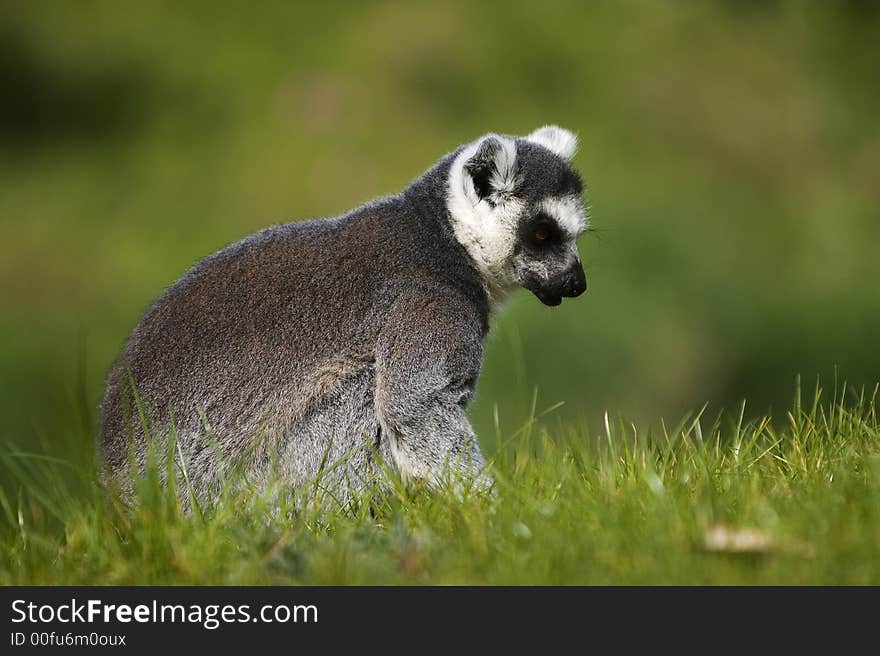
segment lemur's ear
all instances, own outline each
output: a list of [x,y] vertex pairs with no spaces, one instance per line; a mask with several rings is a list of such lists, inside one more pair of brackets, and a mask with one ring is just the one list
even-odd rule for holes
[[473,182],[474,191],[478,200],[490,199],[499,194],[509,193],[513,191],[516,183],[516,145],[512,139],[494,135],[488,135],[481,140],[476,151],[464,164],[464,169]]
[[568,161],[573,158],[577,150],[577,138],[575,134],[558,126],[553,125],[549,125],[540,128],[528,135],[526,139],[543,146]]

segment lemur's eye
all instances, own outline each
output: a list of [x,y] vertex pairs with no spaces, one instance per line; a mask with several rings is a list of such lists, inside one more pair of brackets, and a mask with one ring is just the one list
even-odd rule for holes
[[543,213],[538,213],[524,228],[522,235],[523,240],[537,248],[547,248],[560,242],[562,236],[559,228],[555,220],[551,217]]

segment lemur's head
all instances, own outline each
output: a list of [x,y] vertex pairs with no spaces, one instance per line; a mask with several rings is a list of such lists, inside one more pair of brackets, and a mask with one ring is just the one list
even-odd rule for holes
[[498,301],[516,284],[532,291],[545,305],[558,306],[564,297],[577,297],[586,290],[586,280],[577,249],[577,238],[587,228],[587,215],[581,198],[582,180],[570,163],[577,146],[576,136],[557,126],[546,126],[522,138],[503,135],[489,134],[463,147],[455,157],[449,174],[448,205],[455,234],[477,266],[493,301]]

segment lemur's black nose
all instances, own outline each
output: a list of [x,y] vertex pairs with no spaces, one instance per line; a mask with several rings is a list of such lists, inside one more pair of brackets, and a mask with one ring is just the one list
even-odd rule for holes
[[563,286],[563,295],[567,297],[577,297],[586,291],[587,285],[585,274],[579,261],[571,269]]

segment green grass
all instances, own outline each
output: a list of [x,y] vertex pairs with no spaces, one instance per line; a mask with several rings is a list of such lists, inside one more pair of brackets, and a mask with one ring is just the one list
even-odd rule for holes
[[[801,402],[799,392],[790,413],[745,423],[740,415],[708,419],[704,412],[654,434],[641,433],[624,421],[609,420],[602,435],[558,428],[548,432],[539,416],[497,442],[493,465],[497,485],[494,494],[408,488],[399,482],[373,491],[344,509],[320,502],[310,493],[255,494],[241,479],[214,502],[183,513],[174,489],[160,486],[155,471],[138,481],[138,502],[133,508],[100,494],[89,466],[10,448],[3,454],[2,539],[0,546],[0,584],[444,584],[880,584],[880,417],[876,387],[872,394],[837,392],[825,400],[817,389],[810,402]],[[80,452],[92,449],[88,437],[79,437]]]

